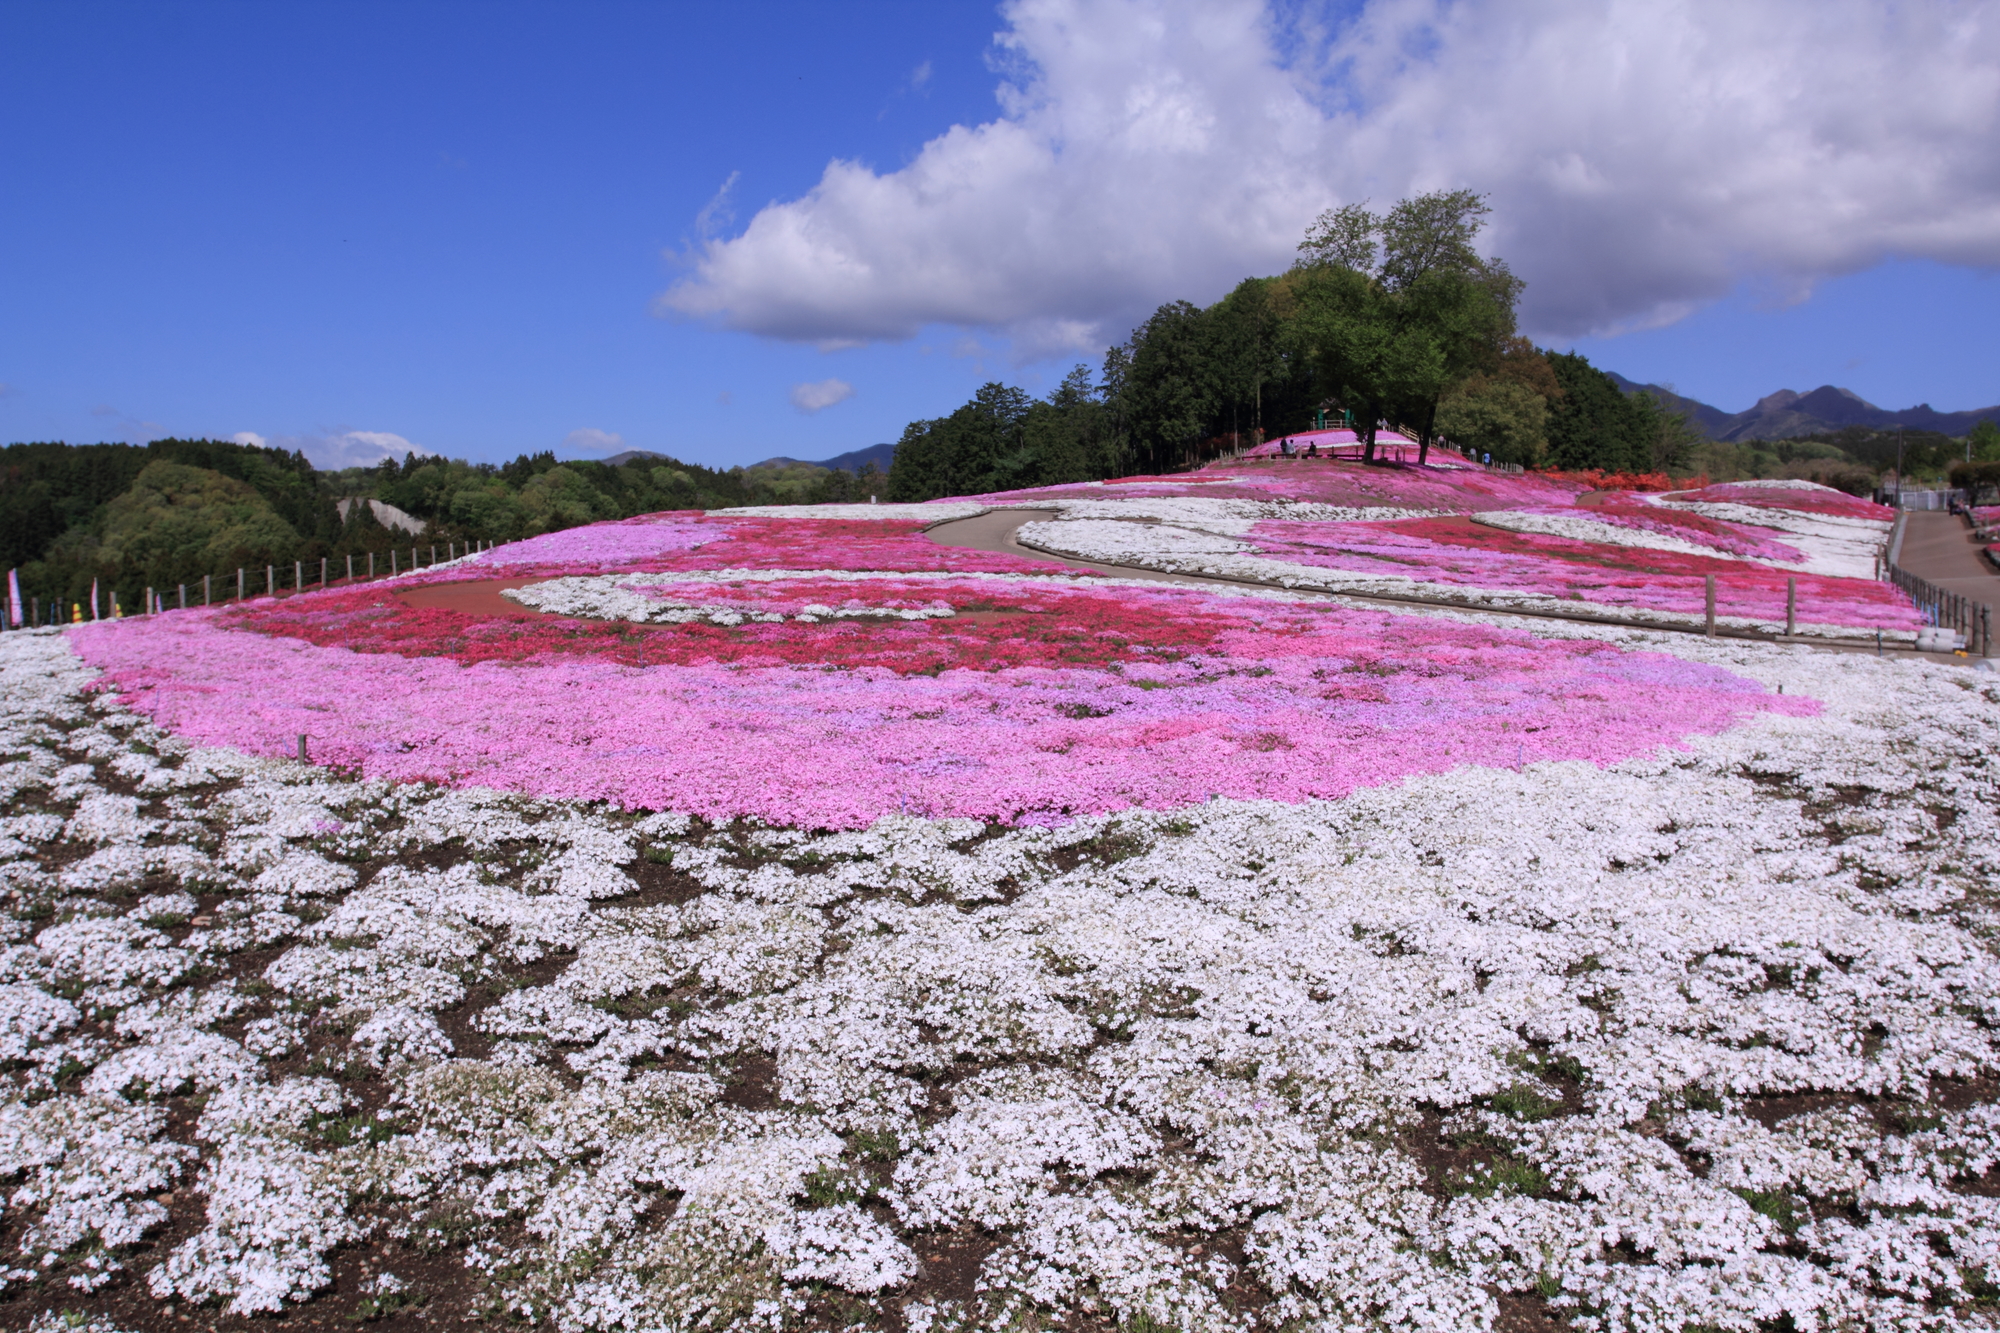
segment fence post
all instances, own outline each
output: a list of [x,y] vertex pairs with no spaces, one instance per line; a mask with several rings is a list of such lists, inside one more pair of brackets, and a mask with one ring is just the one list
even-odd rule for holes
[[1705,636],[1714,637],[1716,630],[1716,575],[1710,574],[1705,577]]
[[327,585],[328,563],[328,559],[323,557],[321,563],[321,571],[320,586],[323,591]]
[[295,561],[295,574],[294,589],[295,593],[303,590],[303,565],[302,561]]
[[347,581],[352,582],[354,578],[354,573],[353,556],[351,552],[346,555]]
[[267,583],[266,596],[269,597],[275,595],[275,567],[272,565],[267,565]]
[[239,602],[246,599],[246,580],[244,567],[239,567],[237,580],[238,588],[237,598]]
[[154,589],[149,585],[145,590],[145,595],[144,610],[141,614],[151,614],[154,609],[153,603],[154,599]]
[[211,576],[207,574],[203,575],[203,605],[207,606],[212,604]]
[[368,552],[368,578],[372,580],[375,576],[375,552]]
[[187,605],[187,586],[184,582],[179,585],[179,609],[185,610]]
[[1797,586],[1795,577],[1788,577],[1786,629],[1787,636],[1792,636],[1796,633]]
[[399,555],[398,549],[392,548],[391,553],[391,573],[392,577],[399,573],[398,563]]

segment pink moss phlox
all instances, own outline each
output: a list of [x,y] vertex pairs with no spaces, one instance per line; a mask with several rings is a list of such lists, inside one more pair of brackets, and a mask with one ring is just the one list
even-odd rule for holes
[[1913,631],[1923,623],[1906,596],[1888,582],[1792,573],[1738,560],[1577,541],[1559,537],[1503,531],[1451,516],[1382,523],[1259,523],[1247,540],[1270,557],[1324,568],[1684,615],[1704,613],[1706,575],[1717,575],[1719,614],[1782,623],[1786,615],[1787,578],[1797,578],[1801,622]]
[[[863,662],[734,661],[641,666],[574,654],[510,663],[360,652],[285,635],[229,630],[221,613],[198,611],[82,626],[71,641],[141,711],[188,739],[279,757],[292,754],[302,733],[316,759],[392,780],[429,780],[825,827],[859,827],[893,811],[1041,822],[1141,805],[1165,809],[1220,795],[1299,801],[1464,765],[1566,759],[1605,763],[1734,725],[1759,712],[1814,713],[1813,700],[1776,696],[1729,672],[1660,655],[1317,604],[1272,603],[1173,589],[1128,588],[1118,598],[1168,631],[1179,618],[1197,621],[1196,651],[1161,653],[1135,642],[1098,666],[1017,665],[910,675]],[[1094,635],[1101,606],[1077,603],[1078,634]],[[952,622],[897,626],[924,634]]]
[[964,497],[991,503],[1031,503],[1039,499],[1127,499],[1184,496],[1264,501],[1293,500],[1355,508],[1382,507],[1428,510],[1445,513],[1525,508],[1537,505],[1569,506],[1584,488],[1531,473],[1509,474],[1464,466],[1370,466],[1351,461],[1293,459],[1261,462],[1224,461],[1210,464],[1196,472],[1166,477],[1058,486]]
[[1895,509],[1824,487],[1789,487],[1736,482],[1711,484],[1703,489],[1668,493],[1660,498],[1678,502],[1730,503],[1756,507],[1785,509],[1837,517],[1870,519],[1885,522],[1894,521]]
[[922,535],[926,524],[910,520],[839,520],[812,518],[809,510],[794,518],[751,517],[684,511],[570,529],[509,544],[466,561],[405,576],[403,585],[499,578],[541,578],[614,572],[746,568],[780,568],[1018,573],[1048,570],[1046,564],[1003,554],[940,546]]

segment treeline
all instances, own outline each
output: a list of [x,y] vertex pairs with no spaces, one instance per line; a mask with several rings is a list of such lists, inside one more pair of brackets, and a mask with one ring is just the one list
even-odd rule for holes
[[[256,571],[252,586],[261,588],[264,567],[276,566],[286,587],[297,563],[316,571],[322,558],[344,571],[347,557],[374,554],[384,569],[391,550],[501,543],[587,523],[663,510],[852,501],[884,488],[872,466],[859,475],[805,465],[714,470],[659,457],[640,457],[615,467],[596,462],[558,462],[552,453],[525,455],[501,467],[416,455],[364,469],[318,472],[302,454],[223,441],[165,439],[145,445],[33,443],[0,447],[0,559],[19,572],[23,596],[40,602],[45,623],[52,609],[86,602],[95,581],[107,612],[113,592],[123,608],[138,609],[148,586],[166,593],[211,575],[233,591],[237,568]],[[422,525],[417,534],[382,525],[367,503],[340,504],[370,498],[397,508]]]
[[994,382],[949,416],[910,423],[898,445],[887,483],[891,499],[915,500],[1179,469],[1346,413],[1371,453],[1379,422],[1421,443],[1530,466],[1638,472],[1681,469],[1701,437],[1688,421],[1647,394],[1628,395],[1580,355],[1545,352],[1516,334],[1515,311],[1522,285],[1501,260],[1483,258],[1472,247],[1488,210],[1479,195],[1456,190],[1407,199],[1380,216],[1356,205],[1323,214],[1301,244],[1299,261],[1283,276],[1249,278],[1211,307],[1169,302],[1107,354],[1097,375],[1079,365],[1046,400]]
[[1986,475],[1977,469],[2000,465],[2000,427],[1983,420],[1966,437],[1956,438],[1932,431],[1859,426],[1771,441],[1703,442],[1691,453],[1690,468],[1718,481],[1752,478],[1796,478],[1813,480],[1856,495],[1868,495],[1900,473],[1910,484],[1968,486],[1965,477]]

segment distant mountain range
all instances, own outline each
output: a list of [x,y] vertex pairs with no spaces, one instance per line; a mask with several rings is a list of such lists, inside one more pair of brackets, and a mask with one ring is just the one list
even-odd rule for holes
[[[895,450],[895,444],[883,443],[848,452],[825,460],[801,460],[785,456],[768,458],[750,466],[755,467],[780,467],[802,463],[831,470],[845,470],[858,473],[870,462],[874,462],[878,470],[886,474]],[[670,456],[647,450],[626,450],[602,460],[607,466],[620,466],[635,459],[652,458],[666,459]]]
[[784,456],[775,456],[754,465],[759,467],[795,465],[802,462],[832,470],[845,470],[858,473],[871,461],[880,472],[887,474],[896,446],[891,443],[883,443],[848,452],[825,460],[801,460]]
[[1925,403],[1899,412],[1879,408],[1847,389],[1826,385],[1804,394],[1784,389],[1762,398],[1749,410],[1732,414],[1656,385],[1636,383],[1614,372],[1607,372],[1625,393],[1650,392],[1670,409],[1684,411],[1705,435],[1718,441],[1773,440],[1837,431],[1845,427],[1904,428],[1938,432],[1952,437],[1964,436],[1981,419],[2000,420],[2000,405],[1960,412],[1940,413]]

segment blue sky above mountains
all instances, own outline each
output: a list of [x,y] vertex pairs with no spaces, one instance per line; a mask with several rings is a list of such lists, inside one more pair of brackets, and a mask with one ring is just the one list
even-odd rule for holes
[[244,433],[362,462],[403,444],[489,460],[542,448],[595,457],[633,446],[714,464],[839,454],[954,406],[987,377],[1042,391],[1166,299],[1213,300],[1244,275],[1281,270],[1310,217],[1329,204],[1451,185],[1489,191],[1496,211],[1488,243],[1526,278],[1528,331],[1616,370],[1735,411],[1775,389],[1840,383],[1883,405],[1967,408],[2000,400],[1994,313],[2000,229],[2000,7],[1990,3],[1456,3],[1398,0],[1349,5],[1027,0],[1014,4],[36,4],[23,0],[1,45],[0,438],[85,440]]

